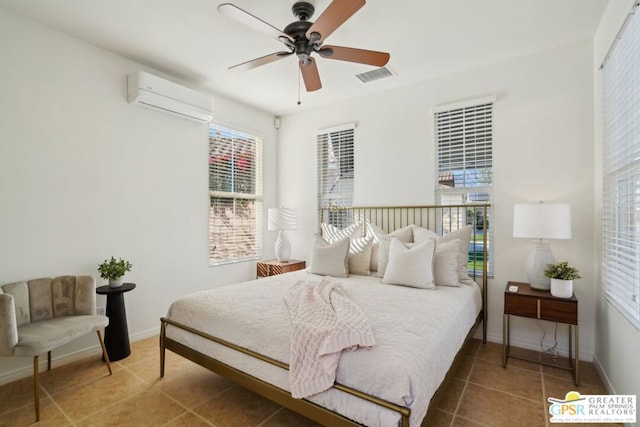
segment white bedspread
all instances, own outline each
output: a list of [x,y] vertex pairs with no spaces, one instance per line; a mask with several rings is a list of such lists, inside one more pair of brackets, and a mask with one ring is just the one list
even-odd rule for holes
[[[435,290],[428,290],[381,284],[379,278],[353,275],[348,278],[338,280],[354,303],[360,307],[371,323],[376,342],[375,349],[343,352],[337,371],[337,382],[411,409],[410,425],[419,426],[426,413],[429,402],[442,380],[481,308],[481,297],[479,286],[439,287]],[[169,318],[289,364],[291,322],[283,297],[291,286],[301,280],[321,280],[321,276],[315,276],[302,270],[187,295],[173,303],[168,314]],[[284,389],[289,390],[288,372],[281,369],[175,328],[169,325],[166,332],[168,337]],[[331,388],[308,399],[366,426],[397,426],[400,418],[399,414]],[[167,365],[167,376],[172,371]]]

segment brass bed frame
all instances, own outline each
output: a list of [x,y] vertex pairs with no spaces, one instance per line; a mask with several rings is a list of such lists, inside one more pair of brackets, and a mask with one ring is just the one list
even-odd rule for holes
[[[483,343],[486,343],[487,325],[488,260],[487,255],[489,204],[462,204],[456,205],[405,206],[395,207],[333,207],[320,209],[319,220],[343,227],[357,221],[370,221],[387,232],[412,224],[434,230],[440,234],[444,231],[454,231],[467,225],[482,226],[482,240],[476,241],[475,232],[473,238],[473,279],[482,287],[482,309],[464,341],[443,381],[429,403],[429,410],[423,422],[425,426],[442,397],[445,387],[452,379],[457,368],[463,357],[466,345],[474,335],[481,322],[483,326],[482,331]],[[305,399],[294,399],[288,391],[255,377],[173,340],[166,335],[167,327],[172,326],[258,359],[285,370],[290,369],[287,364],[251,350],[226,341],[167,318],[161,319],[160,346],[160,376],[164,378],[165,368],[165,350],[170,350],[274,402],[324,425],[352,427],[361,425],[344,416]],[[336,382],[333,388],[399,413],[402,427],[409,427],[410,409],[379,398]],[[482,241],[483,249],[479,260],[477,256],[475,243]],[[481,271],[481,284],[478,280],[478,271]],[[476,268],[481,261],[481,269]]]

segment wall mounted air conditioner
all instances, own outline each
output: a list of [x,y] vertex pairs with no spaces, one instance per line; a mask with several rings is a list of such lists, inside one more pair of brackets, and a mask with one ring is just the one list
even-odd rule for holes
[[201,123],[208,123],[212,118],[213,101],[212,97],[145,72],[139,71],[128,75],[127,81],[128,91],[128,103],[136,104],[149,109],[153,109]]

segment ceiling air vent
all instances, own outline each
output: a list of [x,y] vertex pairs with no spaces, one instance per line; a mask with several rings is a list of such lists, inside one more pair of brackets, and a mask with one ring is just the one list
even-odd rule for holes
[[356,77],[364,83],[370,82],[376,80],[392,76],[396,74],[396,73],[392,71],[389,67],[383,67],[374,70],[356,75]]

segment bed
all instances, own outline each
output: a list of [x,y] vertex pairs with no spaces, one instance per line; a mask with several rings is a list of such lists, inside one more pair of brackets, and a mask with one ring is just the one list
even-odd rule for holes
[[[420,232],[453,237],[462,230],[469,230],[469,241],[463,241],[467,265],[472,273],[468,281],[454,286],[436,286],[431,290],[382,283],[389,275],[355,275],[335,279],[370,321],[376,340],[375,348],[341,352],[333,387],[304,399],[294,399],[289,390],[289,372],[291,324],[284,298],[294,287],[323,280],[324,276],[298,271],[217,288],[188,295],[175,301],[161,322],[160,348],[161,376],[165,374],[165,350],[170,350],[286,407],[325,425],[418,426],[439,399],[442,386],[451,377],[464,345],[473,336],[480,323],[486,341],[487,261],[489,204],[440,206],[331,208],[321,210],[319,219],[324,236],[335,231],[351,229],[357,223],[363,238],[375,234],[382,236],[378,250],[384,250],[383,242],[390,235],[400,236],[410,228],[417,248]],[[451,242],[460,248],[460,238]]]

